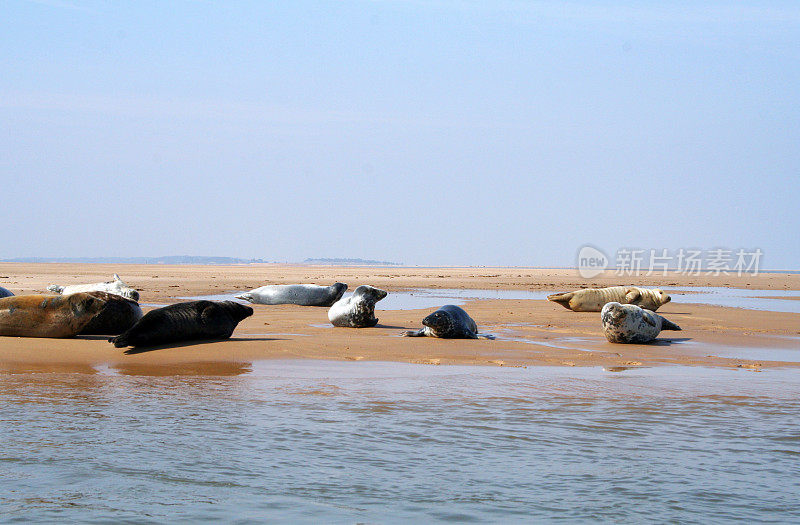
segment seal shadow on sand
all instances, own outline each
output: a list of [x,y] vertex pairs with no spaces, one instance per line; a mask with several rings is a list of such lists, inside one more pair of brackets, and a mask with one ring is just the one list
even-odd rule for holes
[[693,340],[693,338],[685,337],[680,338],[657,338],[651,342],[645,344],[651,346],[670,346],[674,344],[678,344],[687,342]]
[[281,341],[287,339],[281,338],[275,338],[255,337],[251,338],[243,337],[231,338],[225,339],[203,339],[166,344],[149,346],[135,347],[129,348],[124,351],[124,355],[131,355],[153,351],[179,348],[195,346],[203,344],[224,343],[230,341]]

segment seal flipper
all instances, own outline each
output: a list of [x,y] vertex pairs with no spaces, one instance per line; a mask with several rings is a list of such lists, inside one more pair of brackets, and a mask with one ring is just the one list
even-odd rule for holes
[[631,288],[626,291],[625,298],[626,304],[637,304],[641,297],[641,292],[635,288]]
[[112,343],[116,348],[121,348],[129,346],[133,346],[128,342],[128,338],[126,332],[115,337],[109,338],[108,342]]
[[246,292],[235,296],[235,298],[247,301],[251,303],[254,303],[254,298],[252,293],[250,292]]
[[664,316],[658,316],[661,320],[662,324],[661,330],[667,330],[680,331],[682,330],[679,326],[663,317]]
[[569,301],[574,297],[574,292],[567,292],[565,293],[559,293],[550,295],[546,298],[550,301],[560,304],[566,308],[570,310]]
[[425,330],[424,328],[419,330],[415,330],[405,331],[400,334],[400,336],[405,337],[423,337],[427,334],[425,334]]
[[477,333],[476,336],[477,339],[495,340],[496,338],[494,335],[490,334],[481,333]]
[[49,291],[59,294],[63,293],[64,287],[65,286],[55,285],[50,285],[45,288]]

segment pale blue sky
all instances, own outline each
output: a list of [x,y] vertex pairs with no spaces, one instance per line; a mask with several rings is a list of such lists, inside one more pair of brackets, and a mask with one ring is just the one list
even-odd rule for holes
[[0,257],[157,256],[171,254],[216,255],[296,262],[307,257],[357,257],[424,265],[571,265],[580,246],[588,242],[612,254],[618,248],[761,248],[764,267],[800,269],[800,2],[588,2],[428,0],[308,2],[127,2],[43,0],[5,2],[0,9],[0,172],[6,226],[0,232]]

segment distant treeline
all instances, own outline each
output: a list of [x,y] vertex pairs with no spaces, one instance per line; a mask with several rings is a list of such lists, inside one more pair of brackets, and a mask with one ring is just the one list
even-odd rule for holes
[[176,265],[185,264],[208,265],[247,264],[256,263],[262,263],[267,262],[261,259],[244,259],[228,257],[194,256],[165,256],[161,257],[93,257],[71,258],[54,258],[36,257],[5,259],[1,262],[42,263],[95,263],[118,264],[172,264]]
[[376,266],[400,266],[403,264],[394,262],[371,260],[367,260],[356,258],[308,258],[303,261],[304,264],[336,265],[353,265]]

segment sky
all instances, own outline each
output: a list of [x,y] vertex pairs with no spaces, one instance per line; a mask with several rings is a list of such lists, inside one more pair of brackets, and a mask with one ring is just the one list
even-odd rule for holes
[[0,8],[0,177],[5,225],[0,231],[0,258],[207,255],[299,262],[306,258],[362,258],[416,265],[571,266],[581,246],[590,244],[612,257],[619,248],[762,250],[761,268],[800,270],[800,2],[720,1],[684,2],[396,0],[287,1],[283,2],[11,0]]

